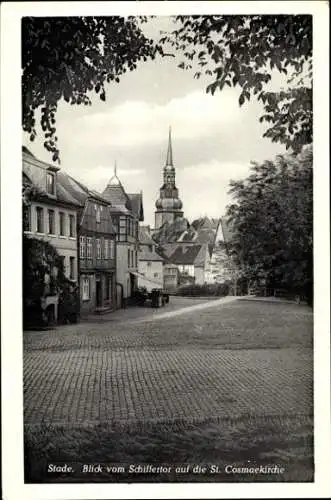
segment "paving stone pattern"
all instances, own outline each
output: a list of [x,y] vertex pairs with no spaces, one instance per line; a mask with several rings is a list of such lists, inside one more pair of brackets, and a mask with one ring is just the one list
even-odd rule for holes
[[[210,315],[202,315],[200,311],[170,320],[160,320],[156,323],[104,325],[82,324],[46,332],[26,332],[24,338],[24,420],[25,424],[51,423],[102,422],[116,420],[149,420],[200,419],[230,417],[237,417],[248,414],[254,416],[299,413],[310,413],[312,400],[312,349],[302,346],[290,346],[286,348],[270,348],[230,349],[217,345],[203,345],[197,341],[209,329],[213,330]],[[219,337],[226,336],[235,328],[232,321],[234,312],[242,308],[245,314],[250,311],[247,305],[228,305],[213,311],[212,319],[218,318],[220,325]],[[307,330],[309,323],[305,318],[305,310],[296,309],[301,313],[302,328]],[[177,342],[181,334],[186,338],[190,338],[190,342]],[[215,332],[211,330],[212,338],[217,338]],[[188,332],[189,321],[193,322]]]

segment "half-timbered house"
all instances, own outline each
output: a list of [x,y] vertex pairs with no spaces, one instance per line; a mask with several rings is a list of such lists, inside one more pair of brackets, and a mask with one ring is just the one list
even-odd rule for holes
[[83,205],[78,214],[77,224],[79,261],[78,267],[80,282],[81,315],[98,312],[105,312],[116,308],[116,235],[110,212],[110,203],[98,193],[89,189],[79,182],[61,171],[60,176],[61,182],[71,194],[75,198]]

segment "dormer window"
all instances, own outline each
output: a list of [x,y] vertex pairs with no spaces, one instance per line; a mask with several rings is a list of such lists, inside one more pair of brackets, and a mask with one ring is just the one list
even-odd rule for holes
[[46,186],[47,194],[54,196],[55,196],[55,174],[50,172],[47,172],[46,177]]

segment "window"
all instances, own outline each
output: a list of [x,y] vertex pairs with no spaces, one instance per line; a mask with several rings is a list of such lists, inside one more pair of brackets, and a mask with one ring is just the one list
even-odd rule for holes
[[108,239],[104,239],[104,259],[109,259],[109,241]]
[[85,236],[80,236],[80,258],[85,258],[86,256],[86,240]]
[[52,209],[48,210],[48,233],[51,234],[55,234],[55,215],[54,210],[50,210]]
[[126,241],[127,237],[127,218],[124,216],[120,216],[119,223],[119,240],[122,241]]
[[96,239],[96,257],[97,259],[101,259],[101,241],[100,239]]
[[111,220],[113,225],[113,227],[116,233],[116,238],[118,241],[119,237],[119,218],[115,216],[111,216]]
[[151,267],[151,263],[149,260],[147,263],[148,268],[149,267]]
[[96,210],[96,222],[99,223],[101,222],[101,214],[100,207],[97,207]]
[[110,252],[110,259],[114,259],[115,257],[115,242],[114,240],[110,240],[109,242],[110,250],[109,248]]
[[75,279],[75,258],[71,256],[70,255],[69,262],[70,268],[69,277],[72,281],[73,280]]
[[69,215],[69,237],[75,237],[75,220],[74,215]]
[[31,231],[31,207],[29,206],[24,206],[23,211],[23,230],[26,231]]
[[129,248],[128,251],[128,267],[131,267],[131,253]]
[[48,172],[46,175],[46,187],[47,193],[54,196],[55,194],[55,175],[52,173]]
[[86,248],[86,256],[88,259],[92,259],[92,239],[91,237],[87,237]]
[[42,207],[36,207],[37,219],[37,232],[39,233],[43,233],[44,231],[44,211]]
[[137,251],[134,252],[135,260],[135,267],[137,267]]
[[82,281],[82,297],[84,301],[86,301],[90,299],[90,279],[85,277]]
[[63,212],[59,212],[59,234],[62,236],[66,235],[65,234],[65,214]]
[[159,273],[154,273],[154,278],[158,278],[159,277]]

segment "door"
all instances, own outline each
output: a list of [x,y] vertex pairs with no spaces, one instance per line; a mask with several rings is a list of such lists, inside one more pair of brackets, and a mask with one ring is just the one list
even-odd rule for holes
[[102,295],[101,282],[102,281],[98,280],[96,282],[96,307],[101,307],[102,303]]

